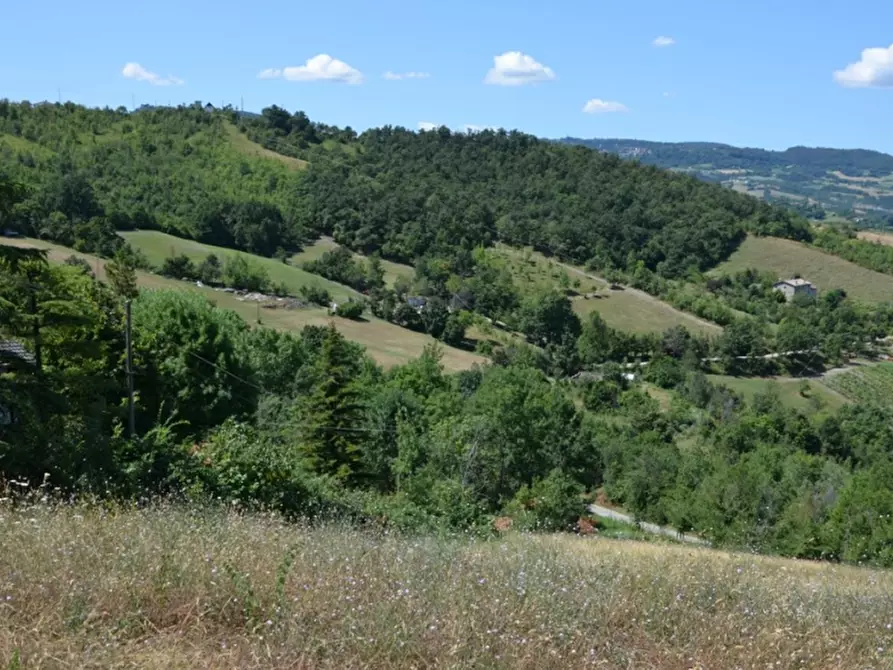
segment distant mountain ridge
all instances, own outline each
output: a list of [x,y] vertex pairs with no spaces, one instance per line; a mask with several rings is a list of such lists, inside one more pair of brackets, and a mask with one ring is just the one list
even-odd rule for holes
[[782,151],[737,147],[721,143],[699,142],[671,143],[624,139],[583,139],[567,137],[558,141],[564,143],[581,145],[660,167],[684,172],[777,202],[787,202],[809,215],[818,216],[822,210],[870,222],[893,223],[893,159],[893,155],[871,150],[795,146]]

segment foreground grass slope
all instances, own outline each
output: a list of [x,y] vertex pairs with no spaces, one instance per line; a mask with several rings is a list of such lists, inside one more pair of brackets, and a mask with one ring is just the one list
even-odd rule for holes
[[[326,310],[314,307],[292,310],[258,309],[258,303],[241,301],[236,296],[206,287],[199,288],[193,284],[170,279],[138,270],[138,282],[141,288],[178,290],[201,293],[221,307],[234,311],[251,324],[255,324],[259,313],[263,325],[283,330],[297,331],[308,325],[324,326],[331,322],[348,339],[362,344],[376,361],[387,368],[419,357],[426,345],[436,341],[431,337],[404,329],[376,318],[365,321],[356,321],[329,316]],[[72,255],[86,259],[98,278],[105,279],[105,261],[95,256],[75,252],[71,249],[40,240],[0,238],[0,243],[48,249],[50,261],[60,263]],[[451,371],[466,370],[476,363],[483,363],[486,359],[470,352],[442,345],[444,367]],[[351,290],[339,284],[334,284],[342,294]],[[321,284],[327,283],[314,275],[307,275]],[[221,253],[242,253],[222,249]],[[300,271],[278,263],[283,268]],[[192,242],[180,240],[185,244],[198,244]]]
[[270,518],[172,507],[137,510],[42,506],[0,509],[4,550],[0,555],[0,661],[5,667],[278,668],[416,668],[420,667],[611,668],[884,668],[893,663],[893,574],[661,545],[566,536],[506,536],[494,541],[405,537],[332,526],[312,530]]
[[866,269],[840,258],[809,247],[800,243],[778,238],[749,236],[729,259],[713,272],[720,274],[729,274],[750,268],[772,272],[780,278],[789,278],[798,274],[817,285],[820,290],[843,288],[849,296],[870,303],[888,302],[893,296],[893,276]]

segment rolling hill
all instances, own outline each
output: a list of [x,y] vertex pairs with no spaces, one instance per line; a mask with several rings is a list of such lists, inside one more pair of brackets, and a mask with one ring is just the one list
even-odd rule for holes
[[561,142],[589,147],[663,168],[682,172],[775,202],[789,202],[807,214],[817,215],[821,209],[840,214],[849,214],[864,220],[890,221],[893,216],[893,156],[876,151],[797,147],[781,151],[736,147],[724,144],[695,142],[669,143],[622,139],[590,139],[564,138]]
[[[356,321],[330,316],[325,309],[312,306],[299,309],[268,309],[259,307],[257,302],[242,301],[235,295],[186,282],[166,278],[150,272],[137,271],[138,286],[151,290],[173,290],[194,292],[205,296],[220,307],[234,311],[250,324],[256,324],[259,315],[263,325],[281,330],[298,331],[308,325],[324,326],[331,323],[348,339],[363,345],[370,356],[383,366],[388,367],[405,363],[418,357],[426,345],[436,342],[433,338],[372,317],[362,321]],[[41,248],[47,249],[50,262],[63,263],[71,254],[87,261],[98,278],[105,279],[105,259],[40,240],[0,238],[0,244]],[[320,284],[330,289],[334,295],[356,295],[352,289],[271,260],[252,257],[253,262],[268,261],[281,267],[277,280],[284,281],[291,286],[298,286],[304,281]],[[465,370],[477,363],[484,363],[486,359],[473,353],[442,344],[444,367],[451,371]],[[166,239],[158,233],[153,233],[157,238],[148,237],[156,246],[173,243],[177,252],[202,257],[212,250],[223,254],[236,252],[208,247],[200,249],[190,246],[197,243],[170,237]],[[151,250],[152,244],[140,239],[138,233],[136,239],[138,248]]]

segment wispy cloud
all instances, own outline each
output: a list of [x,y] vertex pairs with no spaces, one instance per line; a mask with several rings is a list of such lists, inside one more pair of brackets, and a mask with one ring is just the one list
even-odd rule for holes
[[261,71],[257,77],[261,79],[271,79],[282,78],[289,81],[305,82],[314,81],[328,81],[352,84],[362,83],[363,77],[361,72],[344,62],[334,58],[327,54],[320,54],[307,60],[303,66],[290,66],[282,68],[268,68]]
[[676,40],[674,38],[667,36],[659,36],[653,40],[652,45],[658,48],[664,48],[673,46],[676,44]]
[[417,72],[413,71],[400,73],[396,73],[391,71],[388,71],[383,74],[384,79],[393,81],[411,79],[423,79],[431,77],[430,73],[424,72]]
[[431,131],[436,129],[440,126],[435,123],[427,121],[422,121],[418,123],[418,129],[421,131]]
[[134,62],[129,62],[122,68],[122,74],[125,78],[147,82],[152,85],[157,86],[183,85],[185,82],[181,79],[171,75],[163,77],[156,73],[150,71],[139,64]]
[[834,72],[834,79],[842,86],[853,88],[882,87],[893,87],[893,43],[887,48],[868,48],[863,50],[860,61],[847,65],[844,69]]
[[591,114],[614,113],[626,112],[629,111],[625,105],[619,102],[613,101],[606,101],[596,98],[590,100],[584,105],[583,112]]
[[552,69],[540,63],[530,56],[519,51],[510,51],[494,57],[494,65],[488,72],[484,80],[486,84],[506,86],[517,86],[554,80],[556,76]]

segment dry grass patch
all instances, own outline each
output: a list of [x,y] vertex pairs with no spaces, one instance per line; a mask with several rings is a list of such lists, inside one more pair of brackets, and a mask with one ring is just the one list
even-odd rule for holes
[[552,536],[510,536],[494,540],[407,538],[334,526],[310,529],[273,518],[167,506],[143,510],[38,505],[15,510],[0,506],[4,550],[0,556],[0,661],[25,667],[375,668],[468,667],[559,668],[890,668],[893,640],[893,576],[889,573],[652,544]]

